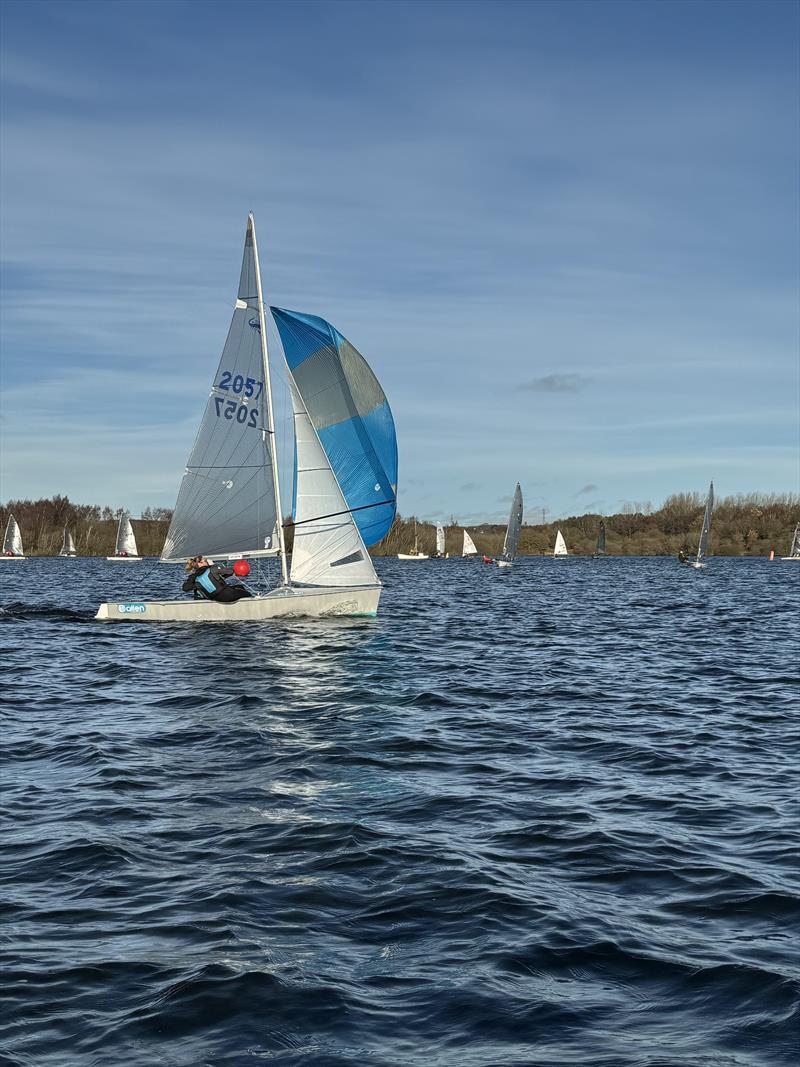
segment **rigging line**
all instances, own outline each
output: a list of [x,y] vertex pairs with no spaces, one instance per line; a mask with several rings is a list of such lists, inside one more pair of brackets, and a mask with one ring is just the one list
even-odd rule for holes
[[292,523],[295,527],[304,525],[308,523],[320,521],[324,519],[336,517],[343,515],[351,515],[357,512],[389,504],[394,503],[394,500],[386,500],[373,503],[356,508],[314,517],[314,518],[302,520],[299,522]]

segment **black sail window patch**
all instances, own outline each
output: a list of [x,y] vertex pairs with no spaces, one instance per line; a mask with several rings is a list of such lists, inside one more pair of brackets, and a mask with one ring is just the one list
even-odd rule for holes
[[359,550],[347,556],[335,561],[331,562],[330,567],[336,567],[358,562],[364,558],[363,553]]

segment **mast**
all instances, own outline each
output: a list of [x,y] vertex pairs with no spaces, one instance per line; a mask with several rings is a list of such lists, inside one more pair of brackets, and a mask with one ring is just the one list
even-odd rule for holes
[[277,451],[277,439],[274,427],[273,405],[263,295],[254,217],[251,211],[247,219],[252,233],[257,292],[261,350],[264,376],[267,398],[267,426],[273,478],[283,584],[288,586],[290,582],[287,564],[280,493]]

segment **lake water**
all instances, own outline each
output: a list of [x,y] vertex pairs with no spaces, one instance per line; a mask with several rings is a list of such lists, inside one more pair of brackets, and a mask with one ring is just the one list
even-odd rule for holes
[[252,1065],[480,1067],[768,1065],[800,1063],[800,961],[798,564],[718,558],[699,574],[668,559],[523,559],[507,576],[476,561],[376,562],[385,587],[378,619],[201,626],[95,623],[99,600],[173,596],[182,577],[178,567],[85,560],[34,560],[0,565],[3,692],[2,797],[0,1064],[30,1067]]

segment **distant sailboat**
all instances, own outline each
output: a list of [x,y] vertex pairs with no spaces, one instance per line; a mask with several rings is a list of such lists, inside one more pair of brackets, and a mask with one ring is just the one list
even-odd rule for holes
[[[392,413],[379,382],[363,357],[332,325],[319,317],[269,306],[264,302],[254,220],[250,213],[231,324],[193,448],[190,453],[162,554],[163,562],[181,562],[199,554],[219,560],[279,555],[282,583],[269,591],[229,603],[190,599],[101,604],[96,618],[118,621],[259,621],[282,617],[375,616],[382,588],[366,547],[384,538],[394,520],[396,509],[397,445]],[[287,455],[294,455],[296,480],[293,508],[294,544],[289,565],[283,529],[278,460],[279,437],[275,435],[266,316],[271,315],[280,338],[291,397],[294,431]]]
[[516,556],[520,537],[523,513],[523,499],[520,484],[517,483],[512,501],[510,513],[504,540],[502,555],[496,561],[498,567],[506,569],[511,567]]
[[417,526],[416,519],[414,519],[414,552],[409,554],[402,553],[398,553],[397,558],[401,560],[428,560],[430,556],[419,551],[417,532]]
[[122,515],[119,520],[115,550],[114,555],[106,557],[107,561],[140,562],[141,558],[138,553],[136,542],[130,519],[127,515]]
[[563,558],[568,556],[568,552],[561,530],[559,529],[556,536],[553,558]]
[[436,523],[436,551],[435,553],[437,558],[444,558],[446,553],[445,554],[446,539],[444,525]]
[[705,559],[709,536],[714,504],[714,497],[713,480],[709,488],[704,515],[703,522],[696,559],[690,562],[690,566],[696,569],[701,569],[706,567]]
[[595,559],[606,555],[606,532],[604,520],[601,520],[597,538],[596,546],[594,554]]
[[24,554],[21,535],[19,527],[13,515],[10,515],[7,524],[4,539],[1,559],[10,560],[23,560],[27,558]]
[[74,542],[71,534],[67,527],[65,526],[62,547],[58,556],[65,557],[72,557],[76,556],[76,552]]
[[795,528],[789,555],[785,557],[780,557],[784,560],[796,560],[800,561],[800,523],[798,523]]
[[462,555],[466,557],[469,556],[477,556],[478,552],[473,540],[466,530],[463,530],[463,540]]

